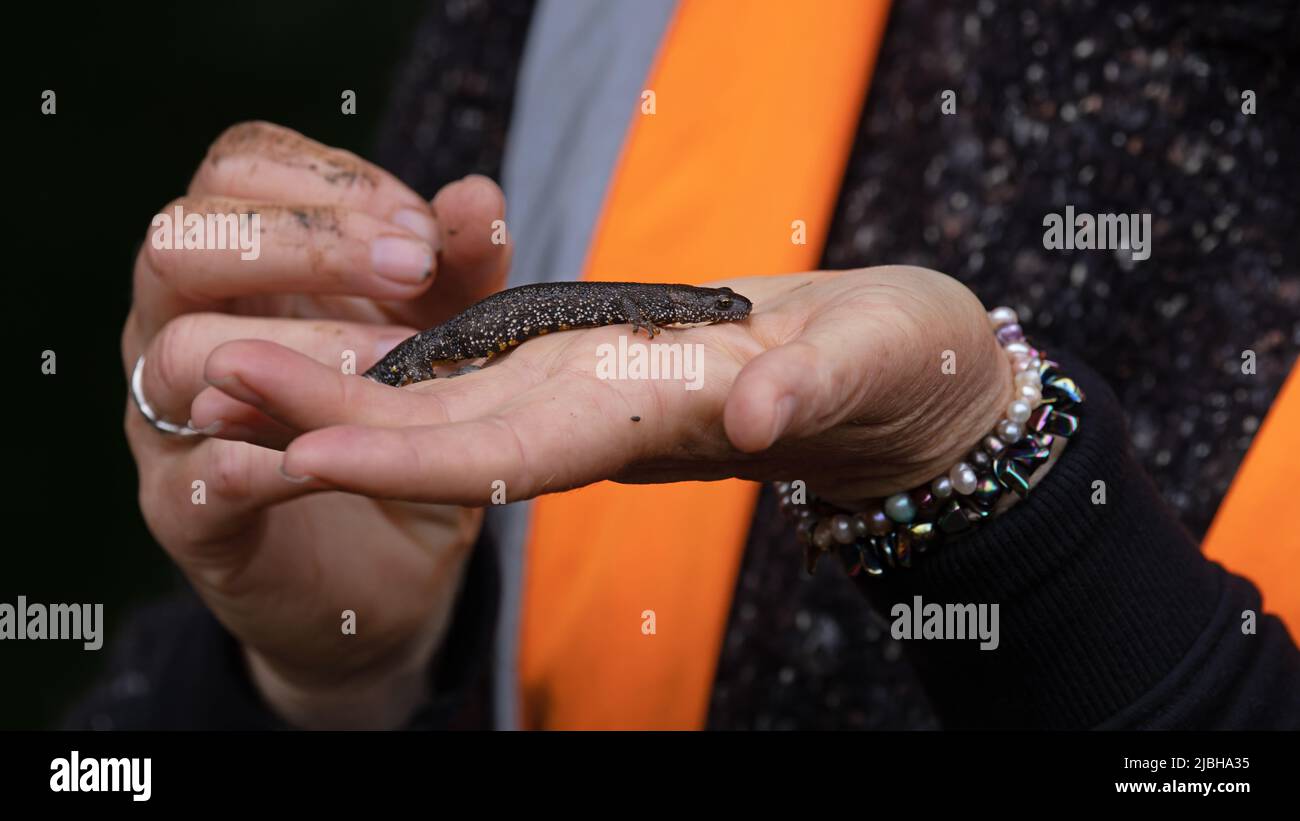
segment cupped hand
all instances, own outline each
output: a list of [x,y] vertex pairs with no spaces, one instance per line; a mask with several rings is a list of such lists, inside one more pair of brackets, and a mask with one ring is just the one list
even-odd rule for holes
[[[264,339],[326,371],[363,370],[412,330],[434,324],[502,286],[511,248],[491,242],[494,221],[504,216],[502,192],[488,179],[474,176],[442,188],[431,204],[383,170],[346,151],[327,147],[280,126],[248,122],[230,129],[213,144],[184,197],[163,208],[161,214],[258,214],[261,225],[258,255],[247,259],[237,250],[170,249],[152,241],[158,226],[151,226],[135,265],[133,303],[121,340],[127,377],[143,353],[143,394],[162,417],[179,424],[190,418],[193,400],[208,387],[203,367],[214,348],[235,339]],[[140,505],[149,528],[216,615],[241,642],[261,692],[284,717],[303,726],[396,726],[428,693],[429,664],[444,633],[466,555],[477,533],[482,514],[468,508],[404,503],[342,494],[313,495],[279,475],[280,454],[240,439],[250,429],[276,429],[274,420],[246,407],[246,417],[228,420],[224,438],[173,437],[152,429],[128,400],[125,429],[140,476]],[[345,610],[355,614],[355,634],[344,634]]]
[[[502,488],[511,502],[608,479],[633,483],[722,479],[800,479],[829,499],[850,504],[909,488],[943,474],[993,428],[1013,394],[1010,371],[979,301],[958,281],[924,268],[892,266],[841,272],[820,272],[725,282],[756,304],[746,321],[663,332],[655,344],[702,345],[703,371],[699,390],[687,390],[683,379],[611,379],[600,363],[626,334],[630,345],[649,343],[621,325],[535,337],[475,373],[396,389],[323,367],[297,352],[268,342],[238,341],[217,348],[206,363],[209,380],[216,384],[195,401],[196,422],[239,419],[248,439],[286,448],[282,469],[308,488],[345,490],[378,498],[469,505],[485,504]],[[275,425],[247,426],[253,408]],[[240,386],[233,392],[222,387],[227,379]]]

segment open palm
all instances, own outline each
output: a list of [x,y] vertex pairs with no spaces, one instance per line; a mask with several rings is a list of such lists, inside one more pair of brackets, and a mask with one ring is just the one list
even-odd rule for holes
[[[804,274],[725,282],[756,303],[748,321],[665,332],[655,342],[704,346],[701,389],[688,391],[679,379],[602,379],[599,358],[632,329],[622,325],[536,337],[476,373],[394,389],[322,367],[290,349],[263,342],[232,342],[214,351],[207,364],[210,382],[233,378],[257,396],[257,410],[283,427],[284,470],[314,489],[339,489],[381,498],[474,505],[486,504],[501,484],[512,501],[604,480],[656,482],[726,478],[806,478],[811,486],[840,499],[879,496],[925,480],[958,459],[995,421],[1012,392],[1008,373],[979,303],[960,283],[935,272],[905,266]],[[195,403],[198,422],[247,415],[246,403],[214,389]],[[956,372],[943,372],[945,351],[955,356]]]

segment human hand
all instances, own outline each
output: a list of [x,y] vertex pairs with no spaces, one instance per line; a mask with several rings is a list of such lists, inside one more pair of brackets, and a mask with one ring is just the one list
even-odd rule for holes
[[[467,508],[400,503],[342,494],[316,494],[279,476],[280,454],[263,446],[282,447],[299,432],[274,422],[252,406],[236,403],[212,438],[167,436],[150,427],[135,407],[126,407],[125,430],[139,470],[141,508],[151,531],[216,615],[244,645],[256,685],[284,717],[303,726],[374,727],[400,725],[426,694],[430,660],[442,639],[466,557],[482,515]],[[490,243],[491,222],[503,216],[505,203],[497,186],[481,176],[449,184],[429,204],[386,172],[345,151],[327,147],[279,126],[251,122],[230,128],[214,143],[183,198],[167,206],[162,213],[258,213],[261,221],[260,255],[242,260],[239,250],[162,250],[147,239],[135,263],[133,304],[121,340],[127,377],[144,353],[143,393],[161,417],[179,422],[194,417],[193,399],[206,389],[205,362],[213,349],[234,338],[272,340],[326,370],[341,373],[345,352],[354,352],[360,371],[415,329],[434,324],[502,286],[511,249]],[[340,617],[345,609],[357,613],[357,635],[342,635]],[[205,504],[194,504],[194,481],[204,482]]]
[[[663,333],[659,343],[703,344],[705,369],[701,390],[686,391],[681,381],[601,379],[597,374],[598,348],[629,332],[624,326],[557,333],[529,340],[481,371],[451,380],[430,380],[398,390],[323,368],[291,350],[266,342],[233,342],[214,351],[207,368],[218,379],[233,378],[257,397],[257,406],[276,423],[307,432],[293,440],[284,455],[284,470],[313,489],[342,489],[381,498],[474,505],[487,503],[499,479],[513,501],[609,479],[632,483],[722,479],[805,479],[812,491],[848,505],[900,491],[944,473],[990,431],[1012,398],[1012,376],[979,301],[959,282],[927,269],[892,266],[853,271],[823,272],[724,282],[756,303],[749,320]],[[222,417],[221,398],[210,395],[204,422]],[[946,350],[956,358],[953,373],[943,369]]]

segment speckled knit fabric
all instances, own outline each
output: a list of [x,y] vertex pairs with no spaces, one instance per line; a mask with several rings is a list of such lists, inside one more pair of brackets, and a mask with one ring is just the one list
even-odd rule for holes
[[790,523],[777,511],[774,491],[764,486],[745,553],[712,692],[707,725],[710,729],[938,729],[939,725],[900,642],[890,636],[888,621],[869,605],[837,560],[820,561],[813,577],[806,576]]
[[[986,305],[1013,305],[1031,339],[1077,352],[1109,380],[1127,411],[1136,454],[1193,535],[1202,536],[1300,346],[1300,244],[1292,234],[1300,220],[1300,158],[1293,152],[1295,123],[1300,122],[1300,73],[1284,63],[1284,42],[1300,43],[1293,3],[1254,3],[1247,11],[1214,3],[983,3],[976,5],[895,2],[824,255],[827,269],[907,262],[943,271],[969,285]],[[834,562],[824,562],[811,580],[798,571],[792,530],[768,509],[773,499],[765,492],[747,549],[710,709],[712,727],[937,727],[900,648]],[[1139,262],[1109,251],[1045,251],[1042,219],[1069,206],[1086,213],[1150,212],[1155,237],[1150,258]],[[1241,92],[1250,87],[1268,111],[1243,115]],[[940,94],[955,91],[956,114],[940,114]],[[1241,353],[1256,352],[1256,374],[1243,375]]]
[[[921,3],[896,1],[825,251],[826,268],[907,262],[941,270],[966,282],[985,303],[1015,306],[1030,338],[1077,353],[1107,377],[1127,412],[1137,455],[1189,531],[1202,536],[1300,346],[1300,210],[1293,133],[1300,118],[1300,73],[1285,61],[1300,40],[1295,4],[1273,0],[1234,5],[1211,2],[1037,2]],[[832,562],[806,580],[789,534],[765,502],[757,517],[738,583],[709,718],[712,727],[932,727],[938,725],[897,643]],[[475,170],[497,177],[530,3],[457,1],[442,5],[419,34],[381,144],[381,161],[423,194]],[[1044,250],[1043,217],[1070,207],[1085,213],[1151,213],[1154,236],[1150,259],[1138,262],[1121,252]],[[956,114],[940,114],[940,93],[955,91]],[[1243,115],[1241,94],[1254,91],[1258,113]],[[1242,374],[1242,352],[1255,352],[1256,373]]]
[[520,62],[534,6],[533,0],[450,0],[434,3],[411,40],[409,56],[401,67],[378,141],[377,161],[421,194],[430,199],[443,185],[476,172],[499,180]]
[[[836,268],[905,262],[941,270],[967,283],[986,305],[1014,305],[1030,338],[1072,350],[1098,369],[1121,395],[1139,458],[1192,533],[1203,535],[1255,432],[1293,362],[1300,342],[1300,203],[1296,124],[1300,122],[1300,72],[1283,62],[1300,48],[1296,4],[1289,2],[983,2],[977,4],[895,3],[826,253],[825,266]],[[1069,206],[1086,213],[1151,213],[1154,238],[1150,259],[1138,262],[1108,251],[1044,251],[1042,219]],[[947,88],[956,92],[956,114],[941,115],[938,96]],[[1254,90],[1259,113],[1243,115],[1241,93]],[[1242,352],[1256,352],[1256,374],[1242,374]]]

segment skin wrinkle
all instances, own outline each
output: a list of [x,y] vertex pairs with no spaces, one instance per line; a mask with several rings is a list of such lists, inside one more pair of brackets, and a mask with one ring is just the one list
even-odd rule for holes
[[[321,582],[326,576],[320,553],[317,549],[307,550],[308,562],[307,582],[309,589],[324,589]],[[312,528],[312,523],[308,521],[301,509],[298,514],[301,526],[305,529]]]
[[315,243],[309,243],[306,247],[308,258],[308,269],[314,279],[327,281],[336,285],[346,279],[346,273],[327,263],[328,254],[335,249],[331,247],[323,247]]
[[[528,454],[521,437],[513,424],[509,419],[499,414],[495,414],[487,418],[488,423],[504,430],[508,435],[508,439],[514,450],[514,458],[508,462],[516,471],[516,477],[533,475]],[[521,478],[515,478],[516,482],[524,488],[524,498],[530,498],[539,494],[547,483],[543,483],[542,488],[533,488]],[[511,484],[507,483],[507,495]]]
[[247,455],[248,451],[233,446],[215,448],[211,449],[209,481],[206,491],[219,499],[237,503],[247,502],[251,497],[252,480],[250,476],[251,462]]
[[[990,409],[980,416],[993,418],[1006,403],[979,401],[979,396],[986,391],[988,382],[987,378],[971,379],[971,373],[982,374],[997,373],[997,363],[988,363],[988,358],[996,351],[987,339],[970,340],[966,346],[960,346],[954,350],[974,350],[980,358],[976,368],[964,368],[958,359],[956,377],[962,381],[961,389],[951,404],[960,407],[969,404],[990,404]],[[950,424],[950,416],[937,407],[927,403],[915,406],[898,425],[900,430],[931,431]],[[965,430],[962,438],[971,440],[971,448],[986,431],[974,433]],[[946,461],[952,448],[948,446],[939,456],[934,457],[933,462]],[[909,447],[924,452],[924,442],[911,442]],[[904,312],[914,324],[920,323],[910,312],[904,302]],[[900,339],[917,338],[905,330],[900,330]],[[962,300],[973,301],[971,297],[962,292]],[[962,402],[961,396],[969,397],[966,402]],[[987,424],[990,430],[995,419]],[[891,322],[897,319],[892,317],[885,320]],[[961,448],[962,454],[970,448]],[[952,378],[946,374],[941,378]]]
[[[248,449],[239,447],[237,443],[222,442],[212,448],[208,449],[202,474],[208,476],[238,475],[239,479],[232,486],[222,486],[221,482],[209,482],[208,493],[219,500],[224,500],[227,504],[210,507],[203,505],[205,515],[198,517],[192,516],[203,531],[211,530],[213,524],[229,521],[235,523],[234,532],[240,532],[245,524],[243,513],[247,502],[251,501],[252,471],[263,467],[254,463],[255,456]],[[191,536],[188,540],[191,544],[200,545],[225,540],[225,536],[207,538],[200,534]],[[238,511],[241,515],[229,516],[231,509]]]
[[[233,600],[242,596],[248,588],[239,586],[244,574],[251,567],[256,551],[253,545],[257,544],[254,534],[266,526],[263,521],[254,519],[251,523],[245,522],[223,534],[214,533],[189,539],[182,567],[187,576],[193,572],[203,582],[197,585],[195,590]],[[232,549],[231,544],[235,536],[242,536],[246,534],[248,538],[239,540]]]
[[[552,378],[568,377],[576,380],[578,387],[584,388],[595,383],[616,396],[620,396],[613,384],[605,379],[594,379],[592,374],[574,366],[561,366],[556,370],[545,369]],[[606,421],[612,423],[623,420],[634,413],[627,403],[623,403],[624,412],[606,414]],[[636,464],[634,457],[628,457],[616,472],[622,473]],[[541,486],[535,494],[530,494],[530,498],[539,494],[549,486],[556,474],[552,473]],[[663,417],[663,406],[656,393],[655,406],[661,412],[654,415],[659,418]],[[503,411],[513,411],[517,406],[514,402],[503,408]],[[648,436],[641,442],[650,442],[654,440],[653,436]],[[568,351],[575,342],[564,347],[561,351]],[[597,407],[603,407],[602,403],[592,403]],[[646,414],[642,412],[642,422],[646,420]],[[558,400],[558,396],[552,396],[551,401]],[[568,393],[574,395],[575,390]]]
[[[380,628],[383,632],[349,654],[351,663],[334,668],[326,679],[333,686],[364,680],[373,675],[375,667],[394,658],[405,659],[412,650],[412,645],[420,636],[410,637],[410,630],[399,623],[384,626],[381,622]],[[305,583],[312,588],[320,588],[325,575],[320,554],[314,550],[308,552]],[[279,676],[284,677],[287,671],[292,671],[302,684],[321,681],[319,667],[310,671],[318,675],[301,676],[297,668],[301,665],[292,662],[288,665],[274,665],[262,659]],[[332,635],[337,625],[331,621],[325,624],[331,612],[339,612],[347,607],[338,604],[322,608],[320,618],[325,629],[320,635]],[[269,642],[263,642],[255,649],[266,654],[285,655],[274,651],[282,649]],[[299,516],[299,528],[309,532],[313,523],[304,516]],[[255,589],[239,593],[240,597],[257,594]],[[272,588],[269,595],[274,601],[279,592]],[[300,648],[291,648],[288,656],[292,658]],[[403,636],[409,637],[401,641],[393,640]]]
[[[572,383],[572,388],[567,384],[559,386],[563,396],[584,396],[598,386],[604,390],[617,393],[613,384],[605,379],[594,379],[590,374],[573,372],[573,370],[566,370],[569,375],[567,382]],[[611,453],[609,462],[611,472],[614,472],[615,466],[628,465],[628,459]],[[605,413],[602,421],[608,426],[616,425],[622,413]],[[564,490],[574,487],[579,487],[585,483],[568,480],[564,482]],[[561,472],[572,476],[575,472],[570,465],[565,465],[566,470]],[[590,404],[602,409],[603,404],[593,399]],[[558,396],[552,396],[551,401],[559,401]],[[544,483],[543,487],[549,486],[550,478]],[[533,495],[542,495],[540,490]],[[568,416],[576,416],[571,412]]]
[[[376,640],[364,647],[371,652],[368,657],[364,652],[357,655],[357,663],[349,673],[345,665],[342,673],[344,677],[359,673],[380,661],[392,657],[394,652],[403,657],[408,653],[402,649],[413,642],[410,638],[396,643],[394,638],[406,637],[410,632],[400,621],[386,626],[381,622]],[[308,560],[307,582],[309,587],[320,588],[325,578],[325,571],[318,552],[312,550]],[[340,603],[321,608],[323,620],[330,620],[330,614],[347,609]],[[439,559],[430,553],[423,553],[421,563],[437,569]],[[303,519],[302,528],[311,530],[311,523]],[[442,551],[442,559],[446,560],[448,551]],[[432,588],[425,588],[425,592],[433,593]],[[408,608],[399,608],[399,612],[408,611]],[[331,634],[334,630],[329,630],[325,635]],[[419,643],[419,634],[414,640]],[[433,577],[431,572],[425,578]],[[435,614],[430,614],[431,621]],[[415,624],[425,624],[421,621]]]
[[[183,396],[187,387],[183,375],[177,372],[180,363],[186,360],[185,353],[193,347],[186,342],[187,332],[192,330],[192,321],[184,315],[168,322],[155,337],[150,346],[155,352],[148,360],[145,385],[152,385],[154,389],[145,391],[146,396],[163,398],[164,402],[174,396]],[[158,413],[169,415],[177,409],[173,407],[157,406]],[[156,404],[160,399],[153,399]]]
[[[348,211],[334,206],[252,206],[249,202],[225,198],[195,197],[186,196],[171,202],[162,213],[170,214],[175,207],[181,207],[185,213],[262,215],[264,241],[268,247],[305,251],[309,256],[310,269],[317,277],[326,277],[337,285],[350,279],[349,269],[355,265],[328,266],[329,254],[338,252],[347,245],[340,241],[331,241],[328,234],[343,240],[345,236],[341,226]],[[212,301],[212,295],[203,292],[202,288],[211,287],[204,278],[198,288],[190,275],[196,260],[176,249],[158,249],[149,241],[144,246],[149,268],[172,290],[184,298],[193,302]],[[238,253],[238,249],[229,249],[227,253]]]
[[[641,417],[641,424],[645,424],[649,415],[653,414],[653,420],[650,432],[654,433],[663,430],[664,426],[671,423],[673,417],[668,410],[668,404],[662,392],[666,389],[681,389],[675,383],[655,385],[649,394],[652,405],[650,413],[632,408],[626,399],[623,403],[623,414],[619,417],[637,415]],[[657,439],[653,436],[645,436],[635,440],[636,444],[625,465],[618,473],[624,473],[628,467],[633,467],[644,459],[646,454],[650,452],[650,444]],[[620,395],[613,385],[604,380],[599,380],[616,396]],[[683,440],[675,438],[674,441],[680,442]],[[722,438],[725,442],[725,433]]]
[[[751,334],[746,334],[732,326],[718,326],[718,332],[711,340],[706,352],[715,351],[725,359],[739,363],[740,367],[737,372],[755,358],[771,348],[764,346],[755,328],[753,318],[755,314],[751,314]],[[758,344],[751,344],[755,339],[759,340]]]
[[870,370],[874,378],[861,381],[858,392],[849,406],[861,409],[851,424],[876,428],[886,423],[891,427],[898,427],[898,397],[903,394],[881,379],[889,374],[896,374],[899,370],[893,363],[900,360],[907,361],[907,357],[898,355],[894,340],[906,337],[887,333],[873,335],[882,342],[872,351],[878,361]]
[[[442,573],[451,568],[458,567],[461,560],[473,544],[472,540],[457,540],[442,549],[444,545],[425,544],[418,532],[412,526],[415,520],[409,513],[414,509],[423,514],[428,510],[431,516],[458,530],[464,530],[468,519],[470,527],[476,527],[482,516],[481,510],[453,506],[395,502],[381,507],[380,515],[392,528],[402,534],[412,544],[426,548],[423,552],[430,564],[430,572],[425,575],[428,593],[433,594]],[[468,510],[471,515],[462,516],[460,512]]]
[[[596,470],[601,475],[620,475],[629,470],[637,469],[635,460],[631,453],[623,452],[607,452],[601,465]],[[570,479],[562,483],[561,491],[583,486],[589,483],[585,481],[575,481]],[[607,417],[601,421],[608,426],[614,426],[618,424],[618,419],[625,418],[621,414],[617,414],[612,417]],[[578,474],[582,471],[573,470],[571,466],[566,463],[569,474]],[[531,495],[540,495],[540,491]],[[553,397],[551,401],[557,401]],[[569,458],[580,458],[575,456]]]
[[426,467],[426,460],[421,448],[410,445],[410,440],[402,439],[408,446],[404,449],[414,466],[414,471],[412,475],[419,476],[426,476],[431,473]]
[[[352,188],[360,184],[372,189],[378,187],[378,183],[360,158],[350,152],[323,147],[289,130],[266,122],[254,121],[235,125],[223,132],[210,148],[202,167],[211,166],[214,170],[232,155],[242,155],[246,145],[252,145],[251,158],[254,165],[259,157],[286,168],[307,170],[334,187],[345,181],[345,187]],[[322,170],[316,162],[332,167],[332,171]]]
[[833,401],[824,401],[814,408],[815,414],[813,418],[814,426],[819,429],[830,429],[840,423],[847,414],[845,408],[858,407],[863,403],[867,389],[865,385],[861,385],[852,397],[843,397],[843,392],[852,384],[849,380],[841,379],[838,373],[834,374],[816,366],[821,356],[816,346],[809,343],[796,341],[789,346],[805,352],[807,369],[816,374],[817,385],[811,393],[804,392],[804,403],[809,395],[820,397],[833,396],[838,397]]
[[333,380],[334,388],[337,392],[337,397],[333,406],[342,410],[345,418],[352,418],[354,414],[353,409],[364,407],[367,401],[364,388],[368,387],[355,380],[343,378]]
[[[911,313],[906,303],[916,298],[911,292],[899,285],[888,281],[871,283],[864,289],[861,296],[854,296],[848,304],[855,309],[861,304],[871,318],[871,322],[883,325],[885,330],[870,335],[879,341],[879,357],[886,362],[899,358],[892,346],[895,340],[905,340],[915,337],[907,326],[900,324],[904,315],[914,325],[920,324]],[[906,395],[905,391],[895,390],[886,385],[883,390],[878,384],[863,384],[860,395],[856,397],[853,406],[862,407],[868,398],[874,398],[876,407],[881,408],[877,414],[860,415],[857,419],[873,422],[879,417],[890,418],[898,416],[897,405],[886,404],[892,397]],[[900,374],[894,378],[906,378],[897,368],[886,366],[872,369],[878,374]],[[878,297],[879,292],[903,296],[902,300],[890,296]],[[895,302],[899,303],[895,311]]]
[[[668,438],[675,444],[673,449],[686,455],[707,451],[709,446],[719,442],[726,443],[726,453],[738,453],[729,444],[722,423],[721,410],[725,402],[725,397],[730,391],[734,381],[723,389],[723,399],[718,402],[719,412],[717,420],[706,430],[680,430],[677,435]],[[676,415],[669,413],[669,403],[663,391],[682,390],[681,386],[674,382],[660,382],[652,385],[649,394],[653,403],[653,427],[650,432],[655,434]],[[656,460],[652,463],[643,461],[650,445],[662,438],[654,434],[637,438],[636,442],[641,443],[640,452],[632,454],[616,472],[621,476],[627,476],[629,472],[639,471],[642,465],[662,464],[662,460]],[[651,415],[644,410],[634,409],[623,399],[623,412],[614,415],[615,420],[640,415],[643,425]],[[616,397],[621,397],[621,393],[610,380],[597,380]],[[682,420],[679,426],[686,425],[688,420]],[[591,374],[583,374],[589,378]],[[738,356],[731,359],[739,360]]]
[[438,391],[425,391],[421,393],[423,400],[428,402],[434,406],[429,414],[433,424],[445,424],[453,421],[445,399]]
[[285,217],[291,216],[300,228],[314,235],[318,232],[324,231],[341,238],[344,234],[340,226],[344,219],[347,210],[334,206],[294,206],[286,208],[274,209],[276,219],[272,225],[280,228]]

